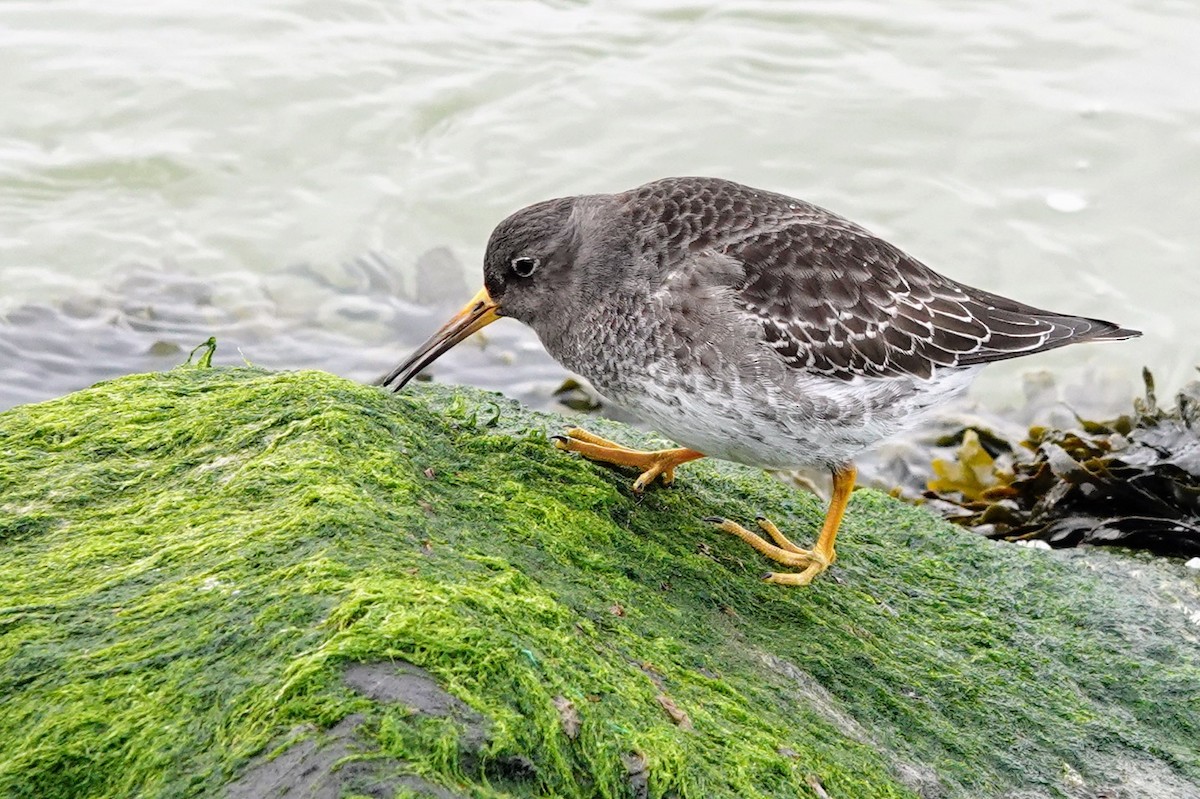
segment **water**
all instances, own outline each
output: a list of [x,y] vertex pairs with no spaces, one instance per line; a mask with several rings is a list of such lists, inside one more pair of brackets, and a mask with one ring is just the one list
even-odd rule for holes
[[[210,334],[220,339],[218,362],[325,368],[359,380],[373,379],[406,353],[477,288],[482,249],[493,223],[523,204],[556,195],[618,190],[669,174],[714,174],[803,197],[859,221],[949,276],[1038,305],[1111,319],[1147,332],[1138,341],[1078,347],[992,367],[975,392],[983,403],[1011,400],[1015,375],[1031,367],[1052,369],[1066,381],[1100,372],[1132,387],[1144,363],[1169,387],[1183,383],[1200,361],[1200,224],[1200,3],[1151,0],[979,3],[918,0],[693,3],[677,2],[254,0],[219,7],[195,1],[30,2],[0,5],[0,407],[54,396],[108,376],[174,365]],[[505,322],[438,364],[437,377],[501,388],[544,407],[563,374],[516,323]]]

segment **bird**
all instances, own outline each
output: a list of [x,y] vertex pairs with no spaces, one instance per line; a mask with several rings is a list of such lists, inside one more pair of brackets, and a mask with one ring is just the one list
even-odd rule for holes
[[516,211],[495,226],[485,249],[482,290],[409,357],[377,382],[398,391],[447,350],[495,320],[508,316],[533,328],[547,352],[567,369],[587,379],[598,392],[680,446],[643,452],[574,427],[552,438],[555,446],[591,460],[640,470],[632,489],[639,494],[657,480],[670,485],[678,466],[708,456],[766,469],[825,468],[833,475],[831,498],[813,547],[801,548],[764,516],[756,519],[761,535],[725,517],[704,518],[789,570],[767,572],[762,579],[779,585],[806,586],[836,559],[835,539],[856,482],[855,455],[917,423],[928,411],[962,394],[985,364],[1081,342],[1119,340],[1141,335],[1111,322],[1044,310],[946,278],[863,227],[809,202],[715,177],[669,177],[618,193],[578,195],[545,200]]

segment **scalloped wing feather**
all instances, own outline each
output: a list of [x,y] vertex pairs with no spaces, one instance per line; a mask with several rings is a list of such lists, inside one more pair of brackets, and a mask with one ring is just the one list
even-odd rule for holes
[[652,183],[630,192],[639,212],[634,221],[646,247],[667,268],[672,257],[695,257],[703,253],[735,259],[744,266],[744,281],[733,293],[738,309],[761,330],[762,338],[788,365],[835,379],[907,375],[930,378],[937,369],[966,367],[1048,350],[1078,341],[1128,338],[1139,334],[1105,321],[1041,310],[946,278],[857,225],[809,203],[725,181],[701,178],[676,178]]

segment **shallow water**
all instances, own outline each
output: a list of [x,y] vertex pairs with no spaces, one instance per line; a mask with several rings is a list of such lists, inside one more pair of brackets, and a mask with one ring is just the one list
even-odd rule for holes
[[[555,195],[618,190],[670,173],[719,175],[803,197],[857,220],[954,278],[1035,304],[1111,319],[1147,332],[1138,341],[1083,346],[992,367],[975,391],[985,405],[1014,399],[1013,377],[1028,367],[1053,369],[1068,383],[1087,372],[1108,375],[1131,390],[1144,363],[1167,388],[1183,383],[1200,360],[1198,180],[1200,172],[1200,3],[1141,0],[979,3],[918,0],[806,3],[560,2],[448,0],[396,4],[350,0],[250,2],[218,7],[193,1],[84,3],[0,3],[0,407],[61,394],[107,376],[174,365],[210,334],[219,337],[218,361],[323,368],[366,381],[385,371],[476,290],[482,248],[493,223],[522,204]],[[476,382],[545,406],[563,374],[522,327],[507,321],[437,364],[437,379]]]

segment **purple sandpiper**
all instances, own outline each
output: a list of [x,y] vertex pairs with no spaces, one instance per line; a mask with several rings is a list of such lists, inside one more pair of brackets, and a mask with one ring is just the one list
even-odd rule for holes
[[642,470],[632,489],[639,493],[660,477],[670,484],[677,466],[705,455],[773,470],[822,465],[833,473],[833,492],[824,522],[812,549],[799,548],[765,517],[756,521],[771,541],[725,518],[707,518],[772,560],[799,571],[768,573],[765,580],[804,586],[833,562],[835,537],[856,479],[852,458],[873,444],[913,425],[927,410],[962,393],[984,364],[1079,342],[1127,339],[1141,334],[1108,322],[1038,309],[946,278],[856,224],[804,201],[715,178],[681,177],[658,180],[621,193],[573,196],[540,202],[509,215],[491,234],[484,261],[484,287],[463,309],[380,382],[397,390],[452,346],[500,317],[511,317],[532,327],[549,353],[565,367],[589,380],[601,394],[649,423],[682,447],[655,451],[637,451],[576,428],[554,438],[557,446],[590,459]]

